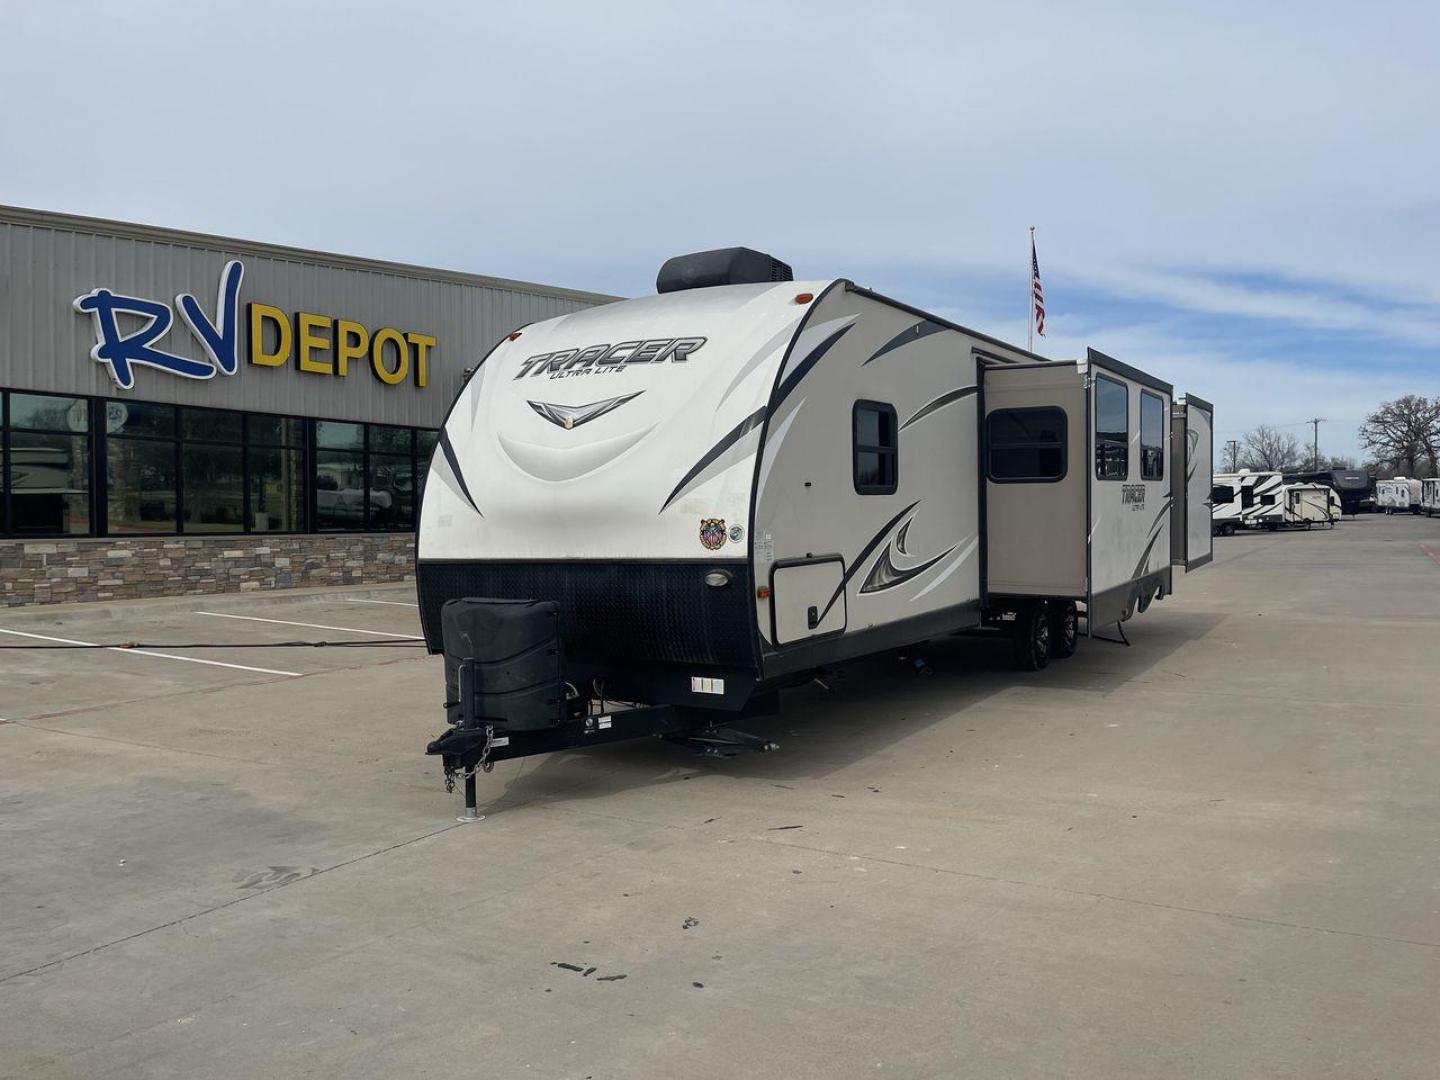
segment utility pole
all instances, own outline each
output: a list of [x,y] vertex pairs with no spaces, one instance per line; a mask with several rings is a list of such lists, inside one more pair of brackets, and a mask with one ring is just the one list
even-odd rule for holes
[[1238,471],[1238,460],[1239,442],[1233,439],[1227,441],[1225,444],[1230,456],[1230,465],[1229,472],[1234,473]]
[[1318,424],[1322,422],[1327,422],[1325,418],[1317,418],[1319,417],[1304,421],[1312,424],[1313,431],[1312,450],[1312,470],[1319,471],[1318,436]]

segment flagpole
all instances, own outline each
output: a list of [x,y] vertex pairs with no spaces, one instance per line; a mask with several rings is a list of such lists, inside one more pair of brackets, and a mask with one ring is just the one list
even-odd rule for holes
[[1033,263],[1035,251],[1035,240],[1034,236],[1035,228],[1032,224],[1029,228],[1032,250],[1032,270],[1027,276],[1027,351],[1033,352],[1034,308],[1034,284]]

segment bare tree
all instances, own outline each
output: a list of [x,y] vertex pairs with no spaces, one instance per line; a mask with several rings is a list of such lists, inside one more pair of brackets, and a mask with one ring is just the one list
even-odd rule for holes
[[1375,455],[1376,462],[1406,476],[1418,476],[1422,465],[1428,463],[1430,474],[1436,472],[1437,456],[1440,452],[1440,398],[1432,400],[1413,393],[1384,403],[1367,417],[1358,432],[1361,444]]
[[1322,454],[1320,469],[1335,469],[1352,470],[1356,468],[1357,464],[1354,458],[1346,455],[1332,455],[1327,458]]
[[1280,471],[1297,468],[1301,460],[1301,453],[1298,441],[1294,434],[1281,432],[1264,424],[1244,435],[1241,462],[1242,466],[1253,471]]

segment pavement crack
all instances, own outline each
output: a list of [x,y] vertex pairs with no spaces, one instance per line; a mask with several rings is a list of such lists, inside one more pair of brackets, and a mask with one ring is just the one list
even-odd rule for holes
[[422,834],[320,869],[303,877],[269,886],[212,906],[32,967],[0,977],[0,985],[25,976],[35,974],[140,938],[159,931],[179,926],[247,901],[318,878],[332,871],[348,867],[431,838],[463,826],[464,822],[455,822],[441,828]]

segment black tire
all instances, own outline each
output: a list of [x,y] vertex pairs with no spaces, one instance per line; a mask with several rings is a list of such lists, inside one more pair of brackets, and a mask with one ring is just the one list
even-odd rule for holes
[[1073,656],[1078,647],[1078,613],[1074,602],[1062,602],[1051,609],[1049,654],[1052,659],[1064,659]]
[[1236,528],[1235,524],[1231,522],[1227,522],[1222,525],[1222,535],[1227,537],[1235,535]]
[[1012,626],[1012,644],[1015,663],[1020,670],[1037,671],[1046,667],[1050,659],[1051,624],[1048,607],[1044,602],[1037,602],[1020,610]]

